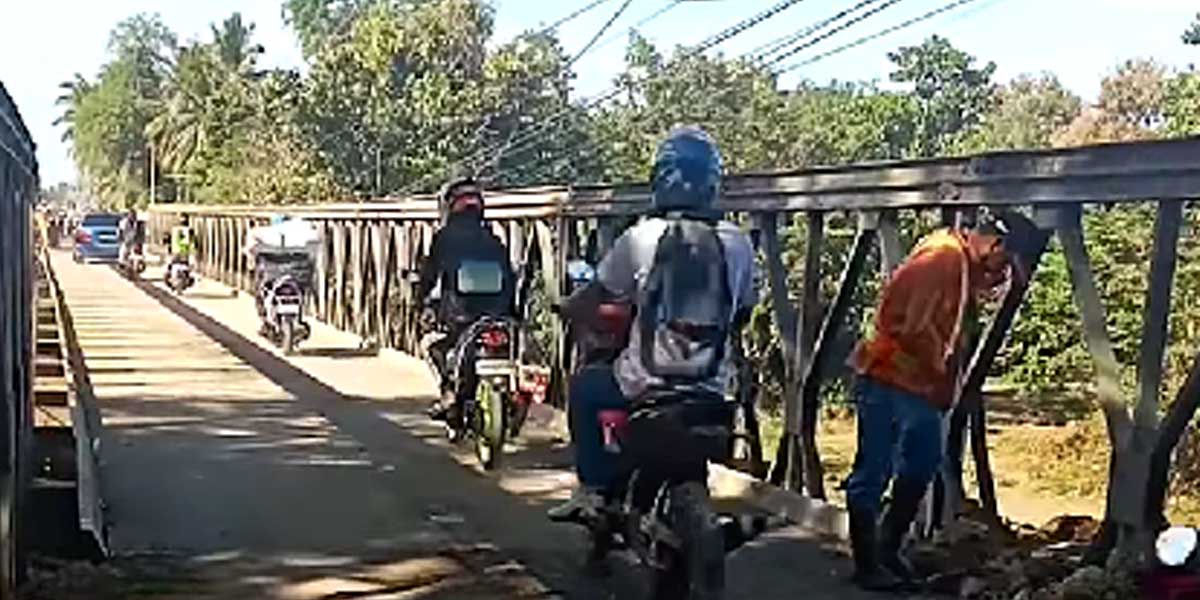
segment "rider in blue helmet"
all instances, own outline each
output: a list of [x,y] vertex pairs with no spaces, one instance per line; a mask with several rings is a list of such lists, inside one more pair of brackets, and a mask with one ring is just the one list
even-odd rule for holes
[[[562,313],[575,324],[596,323],[601,306],[621,300],[636,307],[636,318],[628,332],[628,343],[604,372],[591,369],[571,381],[572,422],[576,432],[576,457],[580,486],[569,501],[547,512],[551,520],[562,521],[594,517],[604,503],[604,494],[617,474],[617,458],[605,451],[599,431],[599,411],[613,408],[612,401],[636,406],[657,394],[686,389],[713,396],[724,396],[734,371],[728,339],[746,322],[757,298],[753,249],[749,237],[731,222],[723,221],[715,205],[721,189],[722,161],[717,145],[707,133],[696,127],[675,128],[658,147],[650,178],[651,200],[649,214],[620,237],[599,264],[595,280],[573,293],[563,304]],[[702,364],[667,364],[673,348],[661,345],[672,324],[655,321],[663,315],[684,313],[708,323],[708,339],[696,346],[694,338],[673,340],[699,349]],[[624,444],[630,452],[640,455],[634,444]],[[688,468],[707,468],[701,459]],[[707,251],[689,253],[693,248]]]

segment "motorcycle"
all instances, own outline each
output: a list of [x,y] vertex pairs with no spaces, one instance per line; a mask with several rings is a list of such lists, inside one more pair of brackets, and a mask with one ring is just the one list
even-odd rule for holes
[[[446,356],[447,376],[453,384],[458,410],[448,411],[446,425],[450,439],[458,441],[470,440],[481,466],[486,470],[494,470],[501,465],[505,443],[520,434],[532,406],[544,401],[549,377],[546,369],[522,364],[519,358],[518,322],[510,318],[485,315],[474,320],[463,330]],[[432,326],[435,330],[425,335],[421,341],[422,355],[436,374],[438,370],[431,348],[450,334],[445,329]],[[433,305],[427,305],[427,321],[432,321],[439,292],[435,291]],[[407,279],[415,285],[417,272],[406,272]]]
[[187,289],[194,285],[195,282],[191,272],[190,264],[185,260],[172,260],[167,267],[165,281],[169,289],[177,294],[181,294]]
[[312,271],[312,260],[309,254],[302,252],[273,252],[261,251],[256,254],[256,306],[263,323],[259,332],[279,347],[285,355],[293,355],[298,345],[311,336],[311,328],[304,318],[305,297]]
[[[588,530],[591,542],[586,564],[589,571],[608,573],[607,556],[615,550],[630,551],[650,572],[655,600],[714,600],[723,597],[726,555],[763,532],[768,525],[765,517],[752,517],[748,521],[729,515],[718,515],[712,508],[707,482],[707,467],[703,460],[726,462],[732,450],[735,405],[699,392],[671,391],[640,399],[636,409],[602,410],[597,413],[605,451],[621,455],[626,466],[621,477],[604,493],[604,504],[593,516],[581,516],[576,522]],[[568,265],[568,278],[573,289],[588,284],[595,278],[595,269],[581,260]]]
[[518,405],[526,403],[524,395],[518,393],[518,366],[514,352],[513,336],[516,327],[510,320],[491,317],[482,317],[471,324],[461,336],[447,359],[460,403],[457,418],[447,423],[455,439],[472,441],[476,455],[485,470],[493,470],[501,464],[504,445],[512,431],[510,426],[521,411]]
[[136,279],[145,271],[146,265],[143,253],[143,246],[139,243],[128,243],[127,247],[118,261],[117,266],[121,273],[128,279]]

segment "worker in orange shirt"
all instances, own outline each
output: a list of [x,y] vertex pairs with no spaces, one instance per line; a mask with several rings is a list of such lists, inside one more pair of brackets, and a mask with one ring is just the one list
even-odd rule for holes
[[[853,470],[846,485],[856,584],[865,589],[880,591],[912,589],[916,578],[899,550],[925,492],[942,460],[942,416],[953,404],[961,375],[960,363],[964,317],[975,297],[1000,286],[1009,276],[1010,256],[1004,244],[1006,228],[1002,220],[993,218],[972,229],[941,229],[924,238],[886,282],[875,320],[873,334],[858,345],[849,362],[858,375],[855,393],[858,433],[858,446]],[[892,500],[881,524],[878,519],[882,493],[893,473]]]

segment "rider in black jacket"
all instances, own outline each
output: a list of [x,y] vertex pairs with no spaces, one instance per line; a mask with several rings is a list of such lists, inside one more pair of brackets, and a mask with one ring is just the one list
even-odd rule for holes
[[[461,179],[447,184],[439,200],[444,226],[435,234],[429,256],[421,267],[417,291],[427,306],[436,304],[435,318],[447,335],[430,346],[429,350],[441,379],[441,400],[433,409],[434,413],[443,413],[453,402],[453,385],[448,376],[447,353],[453,348],[462,332],[481,316],[511,316],[516,314],[514,302],[515,278],[507,248],[485,223],[483,192],[472,179]],[[480,289],[460,290],[460,282],[469,281],[484,281]],[[498,278],[489,277],[498,270]],[[489,287],[489,281],[499,285]]]

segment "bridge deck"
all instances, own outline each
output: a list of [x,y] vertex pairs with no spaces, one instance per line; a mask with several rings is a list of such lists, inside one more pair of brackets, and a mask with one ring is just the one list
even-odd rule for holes
[[[67,254],[55,253],[55,266],[70,306],[104,421],[101,452],[105,495],[113,519],[112,542],[119,564],[179,586],[179,597],[323,598],[338,592],[359,592],[370,598],[402,597],[400,592],[429,585],[428,598],[629,598],[628,584],[588,579],[578,571],[584,540],[579,530],[546,522],[543,510],[566,494],[573,482],[567,452],[545,431],[531,435],[532,441],[514,448],[502,476],[481,475],[467,455],[447,446],[439,428],[421,414],[435,387],[421,362],[400,354],[361,355],[353,337],[318,323],[300,355],[284,359],[259,337],[252,299],[205,280],[179,300],[154,281],[133,284],[105,266],[73,264]],[[841,582],[849,564],[800,530],[780,531],[739,552],[731,561],[729,598],[856,598]],[[500,564],[520,565],[521,569],[489,569]]]

